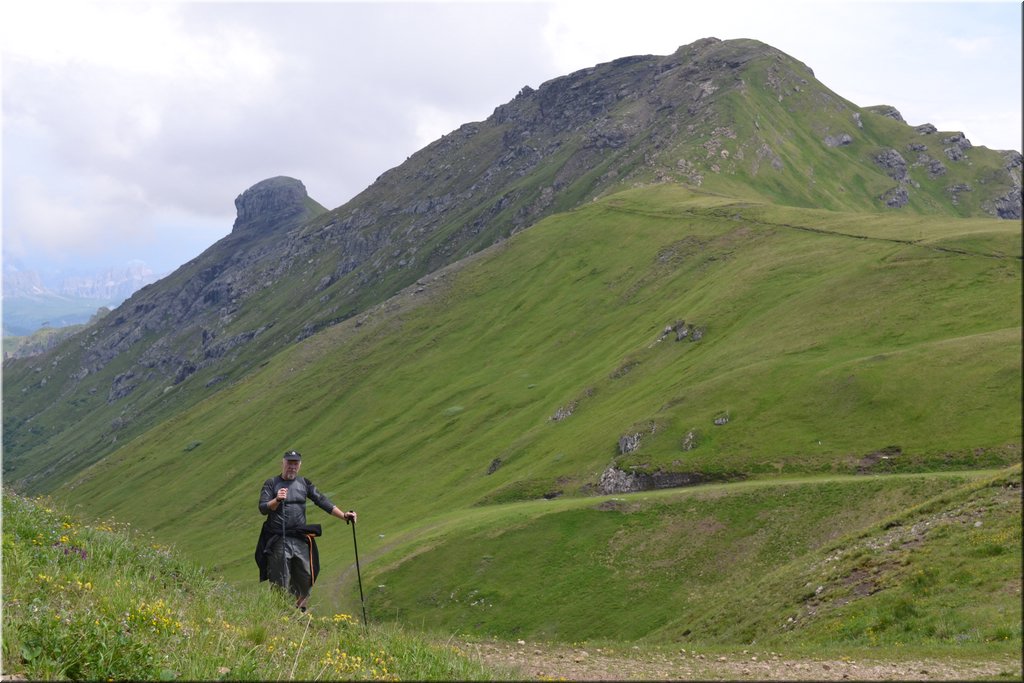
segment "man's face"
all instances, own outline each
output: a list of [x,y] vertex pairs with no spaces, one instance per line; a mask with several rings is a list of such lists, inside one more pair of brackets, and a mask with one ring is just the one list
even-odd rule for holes
[[284,459],[282,461],[282,478],[286,480],[295,480],[301,466],[301,461]]

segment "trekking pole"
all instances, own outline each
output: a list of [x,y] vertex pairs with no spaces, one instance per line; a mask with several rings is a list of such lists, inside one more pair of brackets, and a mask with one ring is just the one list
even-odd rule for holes
[[280,547],[282,558],[282,572],[281,574],[282,588],[287,589],[289,581],[287,579],[287,559],[286,536],[286,520],[284,510],[285,500],[279,500],[279,508],[281,519],[281,536]]
[[361,574],[359,561],[355,527],[356,525],[355,520],[350,520],[346,517],[346,524],[351,521],[353,538],[355,561],[356,562],[357,574],[362,610],[364,629],[367,627],[367,621],[365,605],[365,601],[361,579]]

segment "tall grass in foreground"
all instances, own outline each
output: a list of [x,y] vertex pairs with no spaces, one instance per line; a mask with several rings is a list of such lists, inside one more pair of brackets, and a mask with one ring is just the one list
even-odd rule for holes
[[290,598],[264,584],[240,591],[210,576],[199,566],[178,558],[169,548],[150,543],[125,525],[84,526],[50,502],[3,492],[3,672],[33,679],[236,680],[468,680],[491,680],[500,675],[483,668],[454,648],[436,646],[393,627],[366,629],[350,614],[316,615],[297,613]]

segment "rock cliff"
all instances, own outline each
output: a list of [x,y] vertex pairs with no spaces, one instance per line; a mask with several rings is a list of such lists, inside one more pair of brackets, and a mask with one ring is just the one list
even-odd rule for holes
[[238,196],[235,200],[237,215],[232,230],[232,235],[259,235],[271,230],[281,230],[298,224],[312,217],[315,212],[310,209],[310,199],[302,182],[291,177],[279,176],[258,182]]

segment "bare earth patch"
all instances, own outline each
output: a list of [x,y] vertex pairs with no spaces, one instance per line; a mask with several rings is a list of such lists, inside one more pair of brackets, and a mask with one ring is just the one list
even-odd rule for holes
[[539,643],[484,641],[459,643],[459,648],[490,666],[514,670],[526,680],[847,680],[973,680],[996,677],[1021,680],[1021,661],[1012,659],[989,661],[931,660],[887,662],[869,660],[786,658],[776,653],[750,650],[740,654],[720,655],[680,650],[673,654],[636,649],[577,647]]

